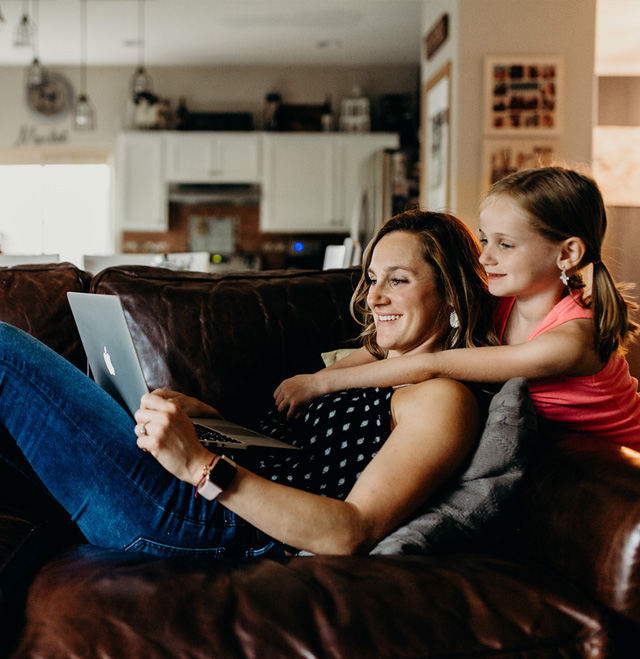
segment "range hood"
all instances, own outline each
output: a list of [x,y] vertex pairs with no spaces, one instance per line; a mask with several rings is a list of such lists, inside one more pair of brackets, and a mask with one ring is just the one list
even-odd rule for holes
[[169,186],[169,202],[174,203],[197,205],[224,205],[257,206],[260,202],[260,186],[256,184],[215,184],[207,183],[201,184],[185,183],[174,183]]

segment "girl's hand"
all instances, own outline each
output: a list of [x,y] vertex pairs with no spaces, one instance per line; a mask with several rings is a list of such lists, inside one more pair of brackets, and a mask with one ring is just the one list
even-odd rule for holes
[[184,411],[187,416],[194,417],[223,418],[221,414],[213,407],[193,397],[174,391],[163,389],[155,389],[152,393],[174,402]]
[[316,398],[326,393],[321,386],[321,380],[318,373],[314,374],[301,374],[285,380],[280,384],[274,393],[274,397],[278,410],[282,413],[286,412],[287,419],[298,416],[302,413],[302,408]]
[[212,454],[204,448],[198,439],[192,422],[176,402],[155,393],[142,396],[140,409],[135,413],[137,442],[141,449],[150,453],[168,471],[181,480],[197,485],[202,477],[202,468],[211,461]]

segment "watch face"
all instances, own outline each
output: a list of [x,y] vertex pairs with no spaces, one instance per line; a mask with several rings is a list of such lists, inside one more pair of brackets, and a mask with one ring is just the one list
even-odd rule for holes
[[73,89],[68,79],[60,74],[48,71],[42,83],[38,85],[28,85],[27,90],[27,104],[30,110],[37,116],[42,119],[53,119],[57,120],[65,116],[70,110],[73,104]]

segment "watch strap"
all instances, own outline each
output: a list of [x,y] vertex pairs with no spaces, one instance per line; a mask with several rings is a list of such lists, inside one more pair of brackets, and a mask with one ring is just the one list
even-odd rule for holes
[[209,500],[214,500],[228,487],[235,476],[237,472],[236,465],[224,456],[220,458],[211,469],[207,477],[197,490],[198,494]]

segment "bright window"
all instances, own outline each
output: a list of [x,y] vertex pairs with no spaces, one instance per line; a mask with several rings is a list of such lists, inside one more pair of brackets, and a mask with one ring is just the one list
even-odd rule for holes
[[110,167],[105,164],[58,164],[28,165],[0,165],[0,247],[8,254],[60,254],[60,261],[70,261],[82,267],[82,254],[101,254],[113,251],[109,204],[110,196]]

